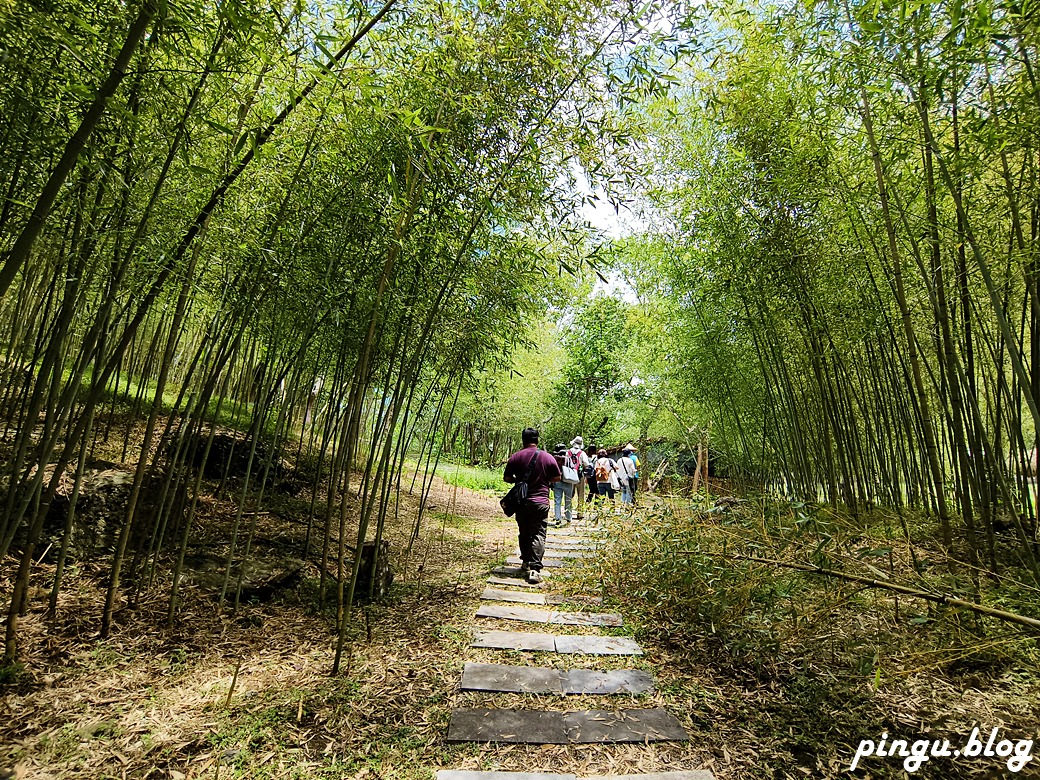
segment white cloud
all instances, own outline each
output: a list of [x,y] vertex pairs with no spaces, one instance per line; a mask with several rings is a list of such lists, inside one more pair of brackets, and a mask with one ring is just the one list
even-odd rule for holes
[[616,208],[607,198],[605,192],[589,179],[585,171],[576,161],[572,161],[571,172],[576,189],[585,199],[578,213],[581,220],[589,224],[608,238],[615,239],[647,231],[650,226],[643,218],[625,203]]

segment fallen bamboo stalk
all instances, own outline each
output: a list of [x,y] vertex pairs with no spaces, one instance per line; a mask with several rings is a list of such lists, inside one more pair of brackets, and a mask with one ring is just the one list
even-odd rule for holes
[[[944,594],[937,594],[889,582],[846,573],[807,564],[802,564],[752,556],[730,555],[735,559],[777,566],[831,577],[864,585],[868,587],[886,590],[923,599],[936,603],[957,607],[1019,625],[1040,633],[1040,620],[1026,616],[973,603]],[[695,554],[695,551],[681,551],[685,554]]]

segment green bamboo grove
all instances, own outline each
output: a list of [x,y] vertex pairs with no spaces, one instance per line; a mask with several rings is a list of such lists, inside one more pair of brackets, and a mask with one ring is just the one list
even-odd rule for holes
[[750,15],[730,6],[708,10],[715,24],[710,55],[682,75],[684,87],[649,108],[643,123],[660,165],[648,196],[666,217],[666,226],[650,245],[636,241],[624,254],[642,300],[664,312],[669,349],[683,368],[670,374],[671,388],[712,425],[712,442],[733,475],[808,500],[845,505],[855,514],[878,506],[923,511],[935,518],[939,542],[977,574],[1014,561],[1040,582],[1035,466],[1040,390],[1040,299],[1038,293],[1040,202],[1036,8],[1014,3],[954,2],[817,3]]
[[[1018,565],[1040,584],[1036,456],[1040,417],[1040,102],[1037,10],[1017,3],[820,2],[768,7],[666,3],[635,7],[606,0],[449,2],[410,0],[261,4],[197,1],[68,2],[8,2],[0,10],[0,545],[6,662],[17,660],[19,619],[41,597],[54,615],[72,558],[77,501],[103,453],[130,467],[129,502],[113,526],[98,626],[104,638],[119,607],[146,592],[164,594],[168,623],[178,618],[186,557],[195,546],[208,493],[235,491],[220,602],[235,609],[271,479],[293,459],[310,492],[304,555],[320,566],[319,599],[337,612],[337,672],[349,633],[363,542],[382,539],[404,482],[426,495],[443,446],[465,436],[469,451],[506,448],[516,416],[480,408],[537,322],[556,316],[576,327],[591,310],[604,321],[555,345],[574,354],[553,397],[560,431],[598,425],[621,392],[642,436],[664,414],[685,443],[705,434],[725,474],[746,485],[846,508],[855,518],[879,507],[898,510],[908,544],[930,531],[905,519],[912,510],[933,517],[937,542],[976,579]],[[650,214],[639,234],[609,241],[583,226],[577,168]],[[578,277],[587,290],[606,270],[626,279],[638,303],[562,301],[560,278]],[[43,557],[55,567],[45,597],[29,584]],[[65,508],[58,532],[48,526],[57,502]],[[233,461],[244,464],[241,481],[227,479]]]
[[[78,495],[100,447],[117,448],[134,470],[128,508],[117,523],[99,632],[112,632],[114,610],[144,588],[167,590],[168,620],[175,620],[186,552],[193,542],[206,462],[224,424],[249,433],[236,443],[245,462],[220,599],[236,606],[252,545],[268,479],[285,455],[305,454],[313,464],[306,554],[321,558],[321,598],[338,606],[337,670],[354,602],[362,541],[381,538],[407,456],[418,457],[422,488],[438,455],[437,434],[462,385],[476,368],[507,355],[530,316],[541,308],[547,278],[568,255],[567,243],[550,241],[565,192],[559,173],[576,154],[592,160],[603,136],[572,120],[574,112],[597,115],[599,56],[639,32],[634,17],[598,4],[396,2],[262,4],[147,1],[126,3],[15,4],[0,17],[0,177],[4,187],[0,229],[0,417],[3,427],[0,502],[0,558],[7,564],[5,660],[17,658],[18,618],[28,609],[30,573],[41,554],[57,563],[49,596],[51,613],[58,608]],[[41,536],[50,507],[59,494],[70,504],[58,543],[41,550]],[[128,413],[132,424],[113,432],[113,420]]]

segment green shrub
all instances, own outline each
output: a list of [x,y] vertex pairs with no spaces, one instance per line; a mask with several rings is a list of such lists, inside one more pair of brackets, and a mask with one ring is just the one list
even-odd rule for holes
[[616,541],[607,548],[599,575],[613,596],[639,615],[643,624],[654,627],[667,638],[682,641],[707,640],[726,647],[734,656],[751,657],[778,651],[779,643],[774,626],[783,619],[783,605],[791,596],[794,585],[785,575],[769,576],[751,564],[722,558],[726,541],[713,521],[687,509],[665,505],[638,517],[630,526],[616,521],[608,534]]
[[472,466],[450,463],[440,463],[437,468],[437,474],[449,484],[476,491],[500,493],[508,489],[508,485],[503,481],[501,471],[486,468],[478,466]]

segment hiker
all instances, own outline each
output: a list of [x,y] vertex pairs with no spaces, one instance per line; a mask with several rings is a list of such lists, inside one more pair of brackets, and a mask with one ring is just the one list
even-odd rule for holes
[[598,450],[595,445],[590,445],[586,454],[587,462],[585,469],[585,479],[588,488],[586,501],[591,503],[598,494],[597,482],[594,468]]
[[521,572],[532,585],[540,583],[549,508],[549,486],[561,479],[561,471],[554,457],[548,453],[538,448],[539,434],[537,429],[528,427],[522,431],[522,449],[512,454],[506,464],[503,479],[508,483],[527,482],[528,488],[526,500],[522,501],[515,515],[518,527],[520,554],[522,561]]
[[597,495],[606,496],[613,502],[616,493],[620,486],[617,475],[617,467],[615,462],[608,457],[606,450],[601,448],[597,453],[597,458],[594,465],[595,477],[597,484]]
[[594,473],[591,467],[592,460],[584,450],[584,443],[582,438],[579,434],[570,442],[571,446],[569,452],[575,464],[579,479],[575,485],[576,520],[581,520],[583,516],[582,511],[586,498],[586,486],[590,477],[594,478]]
[[636,451],[631,443],[626,445],[622,452],[622,456],[618,462],[619,470],[625,475],[627,483],[627,488],[621,502],[635,505],[635,495],[638,487],[639,469],[639,462],[636,455]]
[[631,503],[628,491],[629,487],[627,474],[621,468],[618,461],[608,456],[611,466],[611,485],[615,493],[620,495],[622,504],[627,504]]
[[[582,481],[572,455],[565,445],[561,443],[556,445],[553,455],[560,469],[562,477],[559,481],[553,483],[554,503],[554,518],[556,527],[561,527],[567,525],[571,522],[572,510],[572,499],[575,485]],[[561,517],[561,503],[565,506],[564,521]]]

